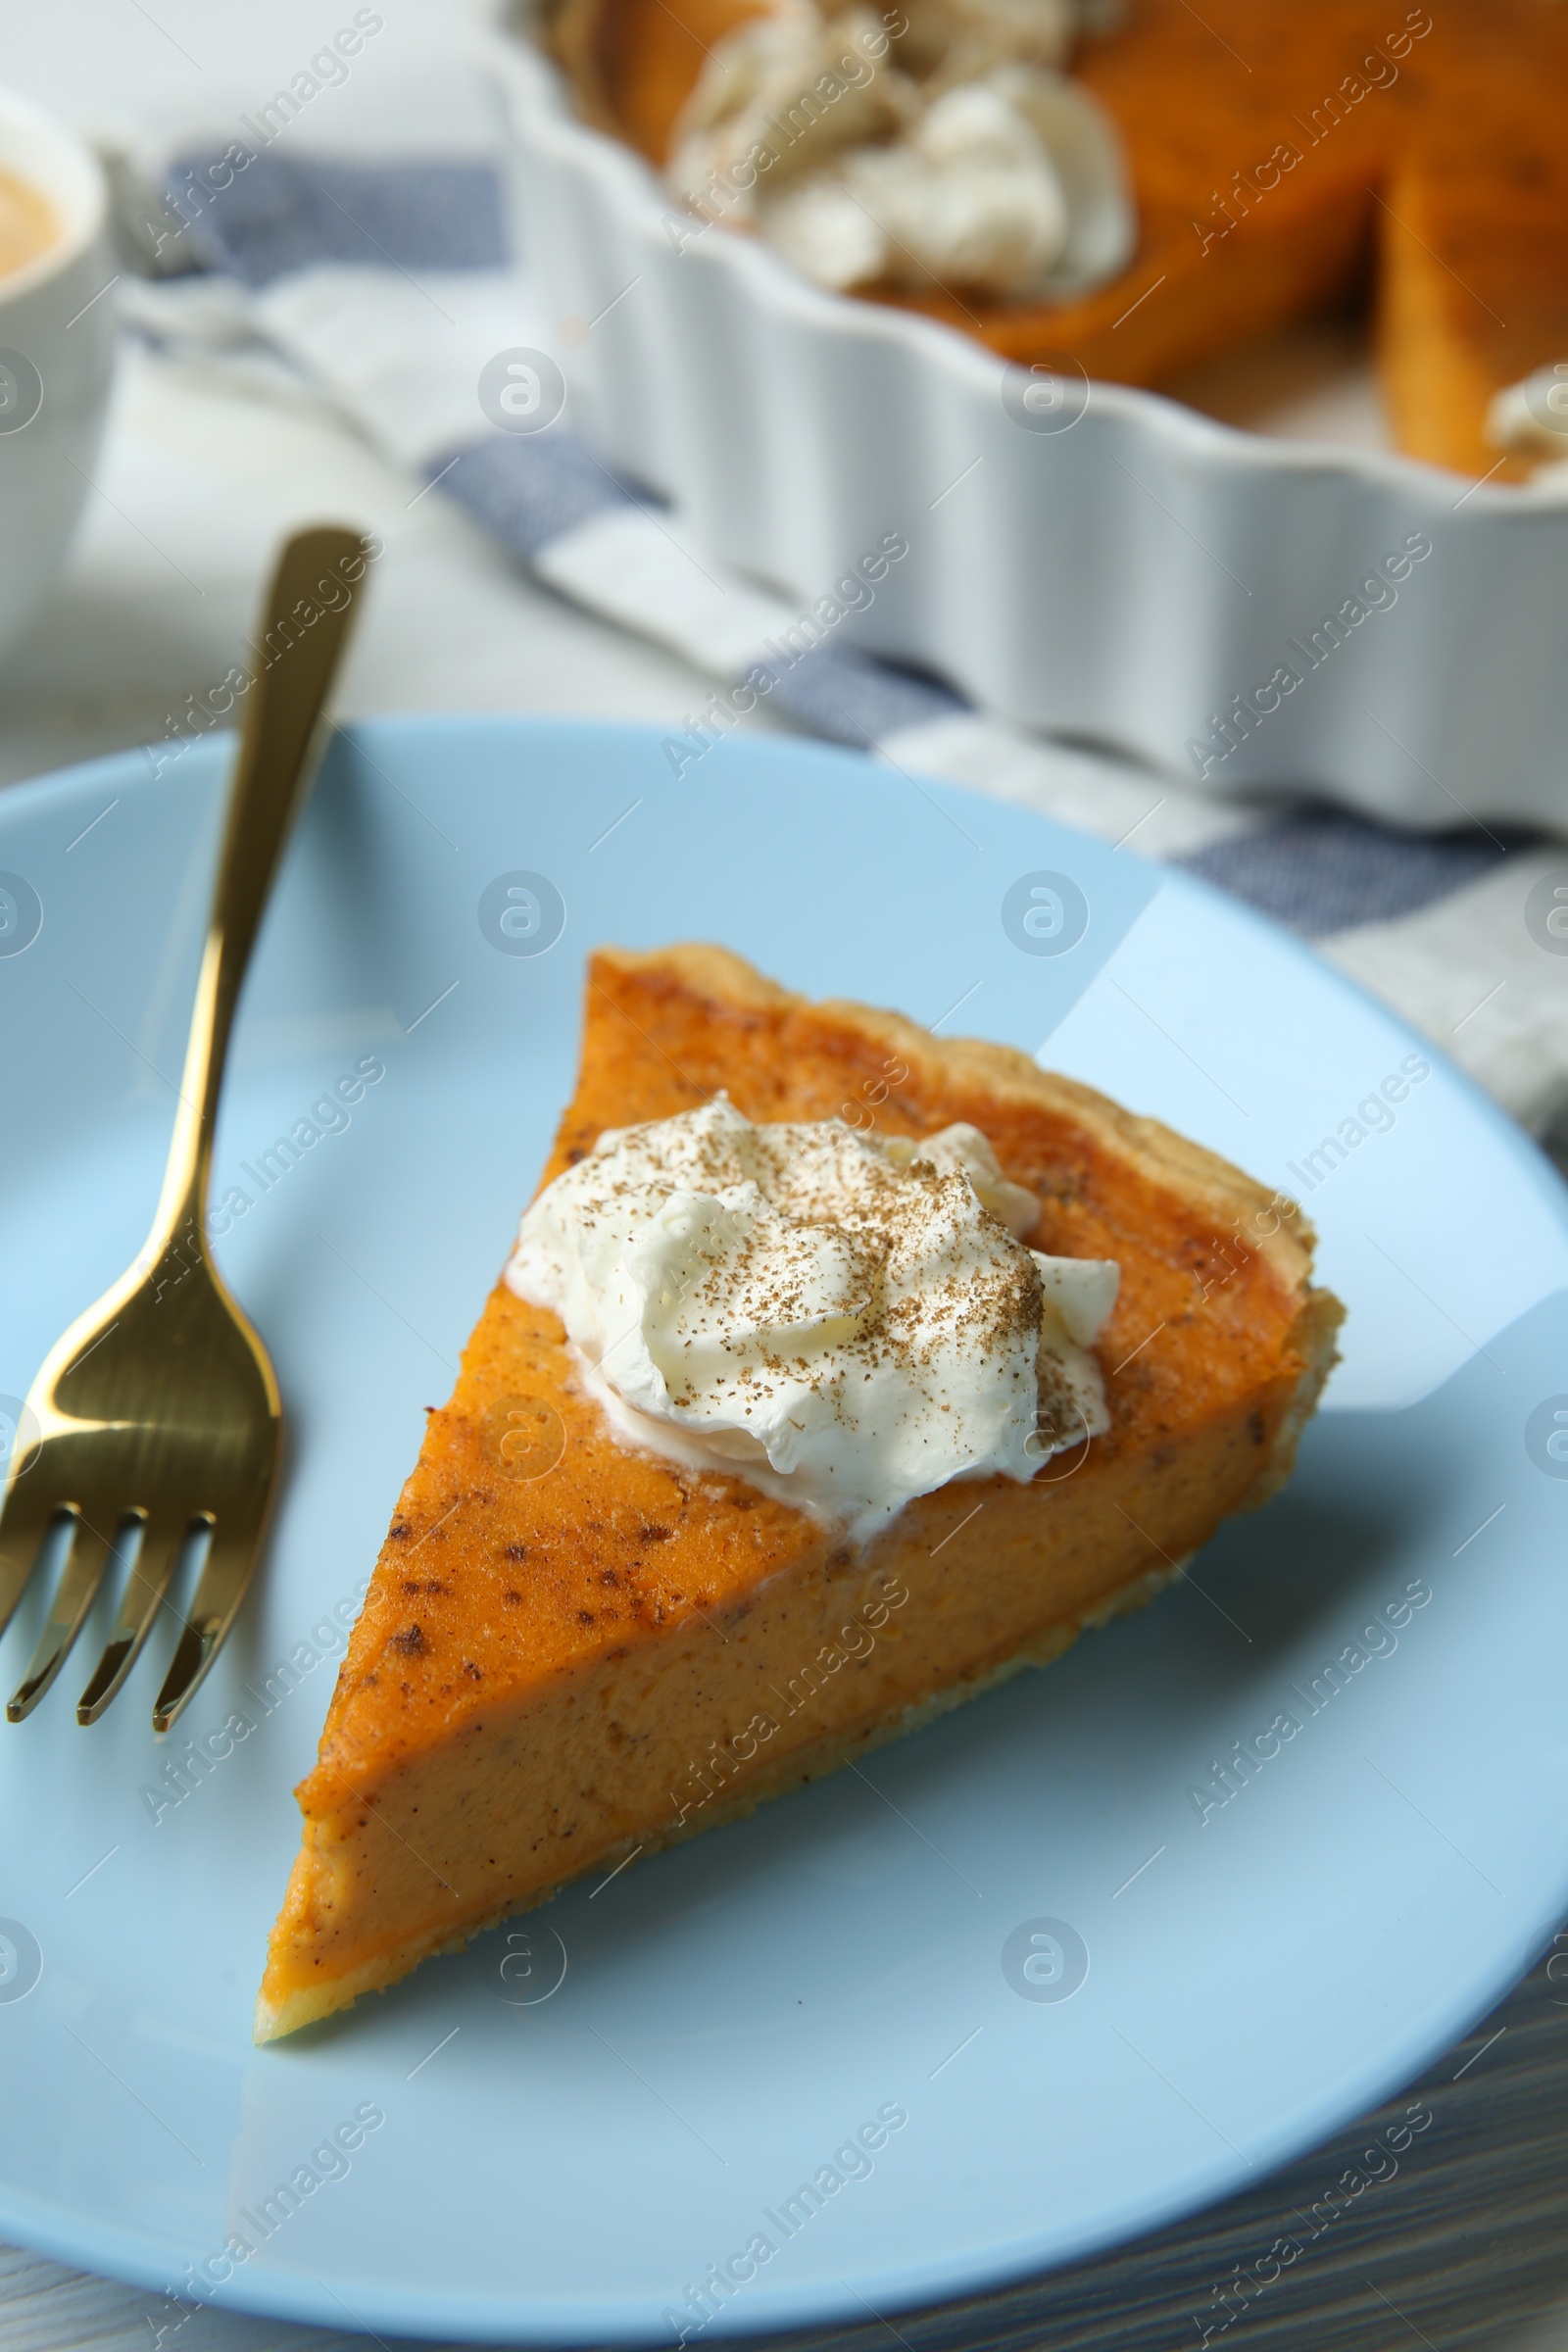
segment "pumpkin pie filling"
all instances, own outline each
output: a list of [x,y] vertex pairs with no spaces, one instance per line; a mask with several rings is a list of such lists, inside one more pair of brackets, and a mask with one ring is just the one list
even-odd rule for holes
[[[738,1816],[1066,1647],[1081,1630],[1148,1599],[1231,1511],[1258,1503],[1281,1483],[1333,1358],[1340,1304],[1310,1281],[1310,1235],[1298,1213],[1206,1152],[1002,1048],[934,1038],[895,1015],[791,996],[716,948],[593,958],[577,1092],[563,1120],[545,1181],[604,1162],[601,1138],[669,1120],[712,1127],[720,1096],[740,1128],[835,1121],[840,1140],[863,1120],[867,1165],[885,1162],[928,1203],[969,1178],[918,1154],[957,1128],[988,1140],[1001,1184],[1017,1235],[988,1209],[973,1222],[1035,1319],[1072,1342],[1045,1270],[1060,1259],[1119,1267],[1076,1432],[1042,1408],[1033,1458],[985,1454],[879,1517],[790,1500],[789,1474],[745,1470],[617,1430],[561,1313],[503,1279],[491,1295],[400,1499],[329,1708],[318,1765],[298,1790],[306,1827],[257,2002],[258,2039],[294,2031],[590,1872]],[[828,1384],[859,1358],[815,1358],[796,1351]],[[848,1291],[870,1296],[859,1264]]]

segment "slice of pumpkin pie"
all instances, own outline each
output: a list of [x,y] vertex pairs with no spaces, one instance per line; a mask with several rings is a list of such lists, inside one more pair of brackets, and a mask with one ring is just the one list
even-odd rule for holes
[[316,1768],[299,1788],[305,1838],[272,1936],[255,2026],[262,2041],[327,2015],[562,1886],[748,1811],[1066,1647],[1082,1629],[1146,1600],[1232,1511],[1259,1503],[1282,1482],[1333,1358],[1340,1303],[1310,1283],[1310,1234],[1298,1212],[1203,1150],[1001,1047],[936,1038],[893,1014],[792,996],[715,947],[599,954],[590,966],[580,1076],[541,1189],[403,1491],[333,1696]]

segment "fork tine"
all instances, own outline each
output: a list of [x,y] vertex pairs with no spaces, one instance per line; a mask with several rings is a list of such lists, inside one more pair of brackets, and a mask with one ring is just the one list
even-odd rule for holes
[[78,1725],[89,1726],[105,1712],[134,1664],[163,1601],[188,1530],[178,1524],[168,1522],[145,1526],[141,1547],[126,1579],[117,1626],[76,1707]]
[[264,1529],[254,1516],[243,1516],[233,1528],[219,1524],[172,1662],[155,1705],[152,1724],[156,1733],[167,1732],[186,1706],[210,1669],[237,1612],[261,1547]]
[[76,1521],[71,1551],[60,1576],[51,1609],[24,1680],[6,1706],[7,1717],[12,1724],[24,1720],[49,1689],[71,1649],[102,1582],[114,1540],[99,1534],[77,1513],[71,1514]]
[[0,1516],[0,1636],[4,1633],[31,1576],[42,1543],[59,1509],[39,1480],[30,1489],[14,1482]]

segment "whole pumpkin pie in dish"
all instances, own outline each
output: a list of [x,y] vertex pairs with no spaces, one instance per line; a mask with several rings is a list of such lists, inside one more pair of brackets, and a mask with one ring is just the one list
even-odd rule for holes
[[332,1697],[317,1766],[299,1789],[305,1836],[272,1937],[255,2024],[261,2041],[323,2017],[563,1886],[751,1810],[1065,1648],[1081,1630],[1148,1600],[1229,1513],[1260,1502],[1281,1484],[1333,1359],[1340,1304],[1311,1282],[1311,1236],[1296,1209],[1209,1153],[1007,1049],[935,1037],[894,1014],[790,995],[716,947],[593,957],[578,1083],[539,1193],[403,1492]]
[[[547,29],[585,117],[669,173],[672,191],[729,227],[758,226],[823,282],[925,312],[1015,361],[1135,386],[1171,387],[1216,361],[1373,286],[1373,328],[1393,439],[1406,454],[1475,475],[1498,468],[1487,414],[1502,388],[1568,356],[1568,14],[1557,0],[1451,0],[1431,9],[1391,0],[1130,0],[1108,9],[1070,0],[819,0],[820,55],[796,36],[810,74],[799,94],[788,88],[784,34],[814,12],[806,0],[555,0]],[[1101,259],[1088,282],[1029,290],[1030,254],[1073,253],[1051,212],[1068,215],[1095,139],[1059,110],[1074,91],[1119,141],[1137,230],[1088,240]],[[1013,189],[1010,235],[989,234],[966,264],[977,174]],[[746,124],[747,143],[727,156],[713,138],[725,120]],[[759,138],[741,101],[762,88]],[[927,240],[920,224],[940,211],[945,233]],[[1509,457],[1501,478],[1529,470]]]

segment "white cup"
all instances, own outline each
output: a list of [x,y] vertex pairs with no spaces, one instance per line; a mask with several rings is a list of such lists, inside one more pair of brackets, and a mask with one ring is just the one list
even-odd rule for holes
[[36,189],[51,205],[60,231],[53,242],[22,268],[0,276],[0,648],[15,638],[29,620],[61,573],[88,488],[104,421],[113,366],[114,295],[105,290],[114,276],[105,175],[93,155],[63,123],[22,97],[0,89],[0,167]]

